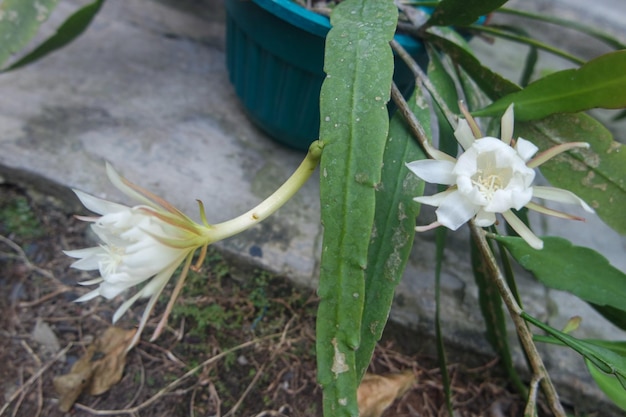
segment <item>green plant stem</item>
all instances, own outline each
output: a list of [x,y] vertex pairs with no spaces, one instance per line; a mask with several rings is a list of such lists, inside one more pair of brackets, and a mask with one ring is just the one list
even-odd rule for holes
[[610,35],[593,27],[582,24],[578,22],[549,15],[539,14],[521,10],[507,8],[501,7],[494,12],[514,15],[529,19],[545,22],[576,30],[602,41],[616,49],[622,49],[626,48],[626,45]]
[[300,165],[287,181],[282,185],[271,195],[258,205],[247,212],[233,219],[211,226],[208,233],[210,239],[213,242],[231,237],[246,230],[267,218],[285,204],[306,182],[317,167],[322,153],[323,142],[319,141],[315,141],[311,145],[305,158]]
[[474,31],[490,34],[505,39],[537,48],[553,54],[570,61],[578,65],[583,65],[586,61],[564,51],[529,37],[517,35],[491,26],[472,25],[468,27]]
[[[523,348],[527,355],[533,372],[533,379],[539,380],[543,391],[546,396],[549,406],[556,417],[567,417],[559,399],[558,395],[534,343],[532,334],[522,316],[523,311],[510,290],[493,254],[486,239],[485,231],[474,223],[473,219],[469,224],[472,236],[475,241],[477,246],[483,257],[487,270],[486,274],[499,291],[513,321]],[[535,402],[536,393],[529,397],[528,402]]]

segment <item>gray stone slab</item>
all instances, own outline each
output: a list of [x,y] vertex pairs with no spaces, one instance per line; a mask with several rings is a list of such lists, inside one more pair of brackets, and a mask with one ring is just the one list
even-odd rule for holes
[[[27,68],[0,76],[0,172],[8,180],[19,178],[43,179],[61,189],[74,187],[112,200],[128,201],[108,183],[104,174],[104,160],[110,161],[124,176],[159,194],[198,220],[196,198],[204,201],[209,221],[219,222],[243,213],[266,197],[292,173],[303,155],[275,144],[249,122],[227,79],[224,51],[224,9],[220,1],[192,2],[156,2],[145,0],[130,0],[123,2],[107,2],[89,30],[72,45]],[[255,265],[291,278],[297,284],[316,287],[321,233],[319,221],[319,181],[315,175],[295,197],[266,222],[241,235],[220,243],[221,248],[240,262]],[[483,327],[467,251],[467,229],[451,235],[442,282],[443,324],[450,349],[492,354],[483,337]],[[434,251],[433,234],[419,234],[404,279],[398,290],[392,319],[428,337],[434,333]],[[529,312],[559,328],[573,314],[586,317],[578,335],[592,337],[626,338],[624,333],[606,324],[593,310],[573,297],[536,285],[530,277],[520,274],[520,288]],[[566,401],[582,405],[590,398],[601,402],[602,396],[590,381],[580,358],[564,349],[544,348],[545,359]],[[585,224],[574,227],[564,221],[536,222],[542,232],[565,235],[580,244],[592,245],[602,251],[621,269],[625,269],[624,240],[593,217]],[[484,52],[483,58],[504,69],[513,62],[511,48],[496,46],[495,53]],[[60,3],[58,22],[79,0]],[[425,209],[419,222],[426,223],[433,212]]]

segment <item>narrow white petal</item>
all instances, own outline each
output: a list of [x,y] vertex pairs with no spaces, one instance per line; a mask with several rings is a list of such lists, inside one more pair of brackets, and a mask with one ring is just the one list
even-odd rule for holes
[[573,215],[563,212],[545,207],[535,203],[529,202],[526,206],[527,208],[538,212],[547,215],[553,216],[559,218],[570,220],[584,221],[585,219],[581,217]]
[[99,214],[104,215],[108,213],[113,213],[129,209],[128,207],[123,205],[99,198],[93,196],[89,194],[83,192],[79,190],[73,190],[82,203],[87,209],[91,211]]
[[533,189],[533,196],[538,198],[542,198],[547,200],[571,204],[576,204],[582,207],[585,211],[592,213],[596,212],[580,198],[570,191],[558,188],[542,186],[534,186]]
[[104,253],[104,251],[101,247],[97,246],[98,247],[93,247],[74,250],[64,250],[63,253],[68,256],[75,258],[79,258],[80,259],[99,254]]
[[104,281],[105,280],[101,277],[99,277],[94,279],[83,281],[78,282],[79,285],[88,286],[98,284]]
[[436,211],[438,222],[444,226],[452,230],[457,230],[462,225],[472,218],[476,214],[479,209],[479,207],[473,204],[464,196],[458,192],[453,192],[444,199]]
[[76,302],[83,302],[88,301],[100,295],[99,290],[100,289],[95,289],[73,301]]
[[518,234],[522,238],[533,248],[539,250],[543,248],[543,241],[536,236],[512,211],[507,211],[502,213],[503,216],[507,222]]
[[513,137],[514,121],[514,105],[512,102],[507,108],[501,119],[501,139],[505,144],[510,145],[511,141]]
[[112,323],[115,324],[123,315],[141,296],[141,291],[139,291],[120,305],[115,312],[112,319]]
[[135,190],[125,183],[124,179],[122,178],[112,166],[112,165],[107,162],[106,165],[106,172],[109,179],[113,185],[125,194],[133,199],[156,209],[159,209],[160,207],[152,201]]
[[99,256],[93,256],[81,259],[71,264],[71,267],[80,270],[86,271],[97,270],[99,269],[100,261]]
[[450,161],[436,160],[418,160],[406,164],[408,169],[421,179],[429,183],[449,185],[454,183],[456,177],[452,173],[453,168],[454,170],[455,163]]
[[145,309],[139,324],[137,332],[129,345],[129,349],[133,347],[137,343],[153,309],[162,292],[172,275],[182,260],[182,258],[179,263],[174,264],[156,276],[154,280],[142,289],[142,297],[151,294],[151,297]]
[[474,136],[470,127],[468,123],[465,119],[460,119],[457,128],[454,132],[455,137],[463,149],[466,150],[471,147],[475,140]]
[[419,203],[428,205],[438,207],[445,198],[450,194],[457,191],[453,188],[444,191],[430,196],[425,196],[415,197],[413,200]]
[[535,154],[538,151],[538,147],[531,142],[520,137],[516,142],[515,148],[519,155],[525,162],[531,159]]

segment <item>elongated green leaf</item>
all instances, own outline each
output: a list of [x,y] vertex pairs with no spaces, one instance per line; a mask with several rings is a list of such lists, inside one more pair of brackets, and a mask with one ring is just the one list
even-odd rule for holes
[[590,303],[591,306],[606,319],[615,325],[623,330],[626,330],[626,314],[623,313],[623,311],[607,306],[601,306],[596,304]]
[[495,116],[503,113],[510,103],[515,103],[515,115],[518,120],[533,120],[540,119],[555,113],[574,112],[600,107],[612,109],[626,107],[626,51],[622,50],[603,55],[585,64],[578,69],[570,69],[553,73],[530,84],[523,90],[506,96],[481,110],[474,112],[475,116]]
[[442,0],[437,6],[427,24],[429,26],[446,26],[451,25],[462,26],[471,24],[477,21],[480,17],[493,11],[504,4],[508,0]]
[[[384,155],[381,182],[376,192],[376,206],[374,227],[368,253],[368,261],[365,277],[365,305],[361,329],[361,345],[356,353],[356,366],[360,377],[364,374],[369,364],[376,343],[382,335],[391,307],[395,290],[400,281],[410,253],[414,238],[415,219],[419,213],[420,205],[412,199],[423,194],[424,183],[406,169],[405,163],[427,157],[413,138],[402,117],[398,112],[392,119]],[[417,90],[407,102],[428,135],[430,135],[430,110],[421,90]]]
[[559,114],[539,121],[516,124],[516,134],[535,143],[542,151],[562,143],[579,141],[591,144],[591,149],[575,150],[562,154],[540,166],[541,171],[554,186],[572,191],[591,205],[600,218],[619,233],[626,234],[626,217],[623,210],[626,205],[626,153],[622,145],[612,139],[612,134],[600,123],[586,114]]
[[0,68],[7,60],[11,55],[21,50],[35,35],[40,26],[49,16],[52,10],[56,7],[58,0],[5,0],[0,3],[0,47]]
[[572,245],[568,240],[556,237],[543,237],[544,246],[543,250],[533,250],[522,238],[499,236],[495,238],[503,244],[522,267],[532,272],[538,280],[548,287],[569,292],[586,301],[603,306],[610,306],[626,313],[626,274],[612,266],[606,258],[592,249]]
[[527,321],[540,328],[559,341],[576,351],[589,361],[601,371],[605,373],[614,375],[623,389],[626,389],[626,356],[606,347],[606,341],[582,340],[578,339],[555,329],[549,326],[524,312],[520,315]]
[[577,21],[573,21],[545,14],[539,14],[521,10],[501,8],[496,11],[499,13],[505,13],[512,14],[530,19],[542,21],[555,24],[560,26],[565,27],[579,31],[602,41],[616,49],[626,49],[626,44],[622,43],[619,39],[593,27],[582,24]]
[[[445,105],[451,112],[458,113],[458,95],[454,79],[446,70],[438,54],[429,49],[428,77],[438,93],[442,102],[438,101],[434,107],[438,122],[439,138],[439,150],[456,157],[458,150],[458,143],[454,137],[453,130],[443,113]],[[451,380],[447,364],[447,358],[444,341],[444,332],[441,325],[441,314],[440,309],[441,301],[441,275],[447,238],[447,229],[439,227],[436,231],[435,304],[435,331],[438,363],[441,374],[446,407],[449,415],[453,415]],[[445,186],[440,185],[438,191],[443,191]],[[440,28],[441,31],[445,31],[449,28]]]
[[591,375],[600,389],[613,401],[613,403],[626,412],[626,392],[618,379],[614,375],[610,375],[603,372],[590,361],[585,359],[585,362]]
[[321,178],[320,191],[322,220],[324,227],[319,289],[320,302],[317,319],[317,344],[318,378],[324,392],[324,416],[358,416],[356,393],[359,378],[355,361],[355,351],[359,348],[364,301],[364,285],[370,235],[374,222],[376,185],[380,183],[383,156],[389,123],[386,103],[389,99],[393,69],[393,58],[389,44],[393,36],[397,19],[397,10],[392,1],[347,0],[339,4],[334,10],[331,17],[332,28],[326,40],[325,63],[326,78],[322,87],[320,99],[321,124],[320,137],[325,146],[321,161]]
[[56,33],[45,41],[30,53],[3,71],[8,71],[16,69],[31,63],[60,48],[68,44],[78,37],[89,25],[102,6],[105,0],[98,0],[81,8],[67,19],[58,29]]
[[534,47],[565,59],[575,64],[580,65],[584,64],[585,60],[556,47],[528,36],[516,34],[501,26],[494,26],[472,25],[470,28],[474,31],[483,33],[525,45]]

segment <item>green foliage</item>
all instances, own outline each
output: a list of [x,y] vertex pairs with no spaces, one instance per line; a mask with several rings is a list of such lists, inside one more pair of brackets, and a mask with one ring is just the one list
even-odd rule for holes
[[569,292],[586,301],[603,306],[610,306],[625,312],[626,308],[624,301],[626,297],[626,274],[612,266],[605,257],[593,250],[585,247],[575,246],[565,239],[554,237],[543,237],[544,248],[540,250],[534,250],[520,238],[514,237],[496,236],[495,239],[502,243],[522,267],[531,271],[537,279],[548,287]]
[[16,69],[36,61],[52,52],[65,46],[73,41],[85,31],[102,6],[105,0],[97,0],[92,3],[88,4],[77,11],[72,15],[58,28],[56,33],[45,41],[30,53],[8,67],[4,71],[8,71]]
[[459,26],[468,25],[478,20],[481,16],[489,13],[504,4],[508,0],[442,0],[436,8],[428,22],[428,25],[435,26],[442,26],[455,25]]
[[[384,154],[380,185],[376,190],[376,202],[374,228],[369,245],[367,268],[365,272],[365,305],[368,307],[364,310],[361,328],[361,344],[356,353],[356,367],[359,377],[363,375],[369,365],[375,345],[382,335],[390,310],[395,289],[399,283],[411,250],[414,238],[414,220],[419,212],[419,205],[412,201],[414,197],[423,193],[424,184],[408,171],[404,162],[426,158],[424,153],[413,139],[401,115],[397,113],[391,122]],[[423,90],[409,98],[409,105],[427,132],[430,132],[430,111],[424,100]]]
[[317,319],[318,378],[324,390],[324,409],[326,415],[357,416],[356,391],[359,377],[355,361],[355,351],[360,347],[361,329],[369,239],[372,230],[376,200],[376,188],[380,182],[383,157],[389,122],[386,105],[389,98],[393,67],[393,58],[389,44],[393,36],[397,19],[397,9],[392,1],[347,0],[336,7],[331,16],[332,28],[327,37],[325,55],[325,69],[327,76],[322,87],[320,99],[320,138],[325,145],[321,161],[321,182],[320,186],[321,214],[324,230],[319,289],[320,302]]
[[0,67],[9,59],[11,55],[19,51],[26,46],[29,41],[34,37],[38,30],[41,23],[45,21],[57,4],[58,0],[4,0],[0,5],[0,38],[2,41],[0,44]]
[[581,68],[559,71],[535,81],[522,90],[505,96],[480,111],[473,112],[477,116],[494,116],[502,114],[511,103],[515,103],[515,117],[520,121],[540,119],[556,113],[570,113],[599,107],[612,109],[626,106],[626,56],[626,51],[619,51],[603,55],[585,64]]
[[622,395],[626,392],[626,356],[623,348],[619,349],[609,348],[611,342],[590,340],[581,340],[559,331],[545,324],[526,313],[522,313],[522,317],[529,322],[547,332],[554,340],[543,338],[540,340],[558,344],[560,343],[569,347],[580,354],[600,371],[606,374],[613,375],[619,383],[623,390]]
[[590,143],[590,149],[575,150],[562,154],[542,165],[540,169],[552,185],[572,191],[592,206],[596,212],[608,225],[621,234],[626,234],[626,218],[623,214],[623,208],[626,204],[626,154],[623,150],[623,145],[613,140],[611,133],[598,121],[585,114],[561,114],[548,117],[540,121],[520,123],[516,126],[516,134],[530,140],[543,150],[562,143],[581,141]]
[[17,197],[11,201],[5,206],[0,209],[0,229],[2,233],[15,235],[25,239],[35,239],[43,235],[44,230],[37,216],[32,210],[28,200],[24,197]]
[[[0,45],[0,68],[4,66],[7,60],[14,54],[23,49],[36,34],[41,24],[46,20],[57,5],[58,0],[5,0],[0,5],[0,38],[4,40]],[[3,70],[4,71],[13,70],[33,62],[56,50],[65,46],[78,37],[89,25],[102,6],[104,0],[97,0],[80,9],[72,15],[58,28],[57,32],[37,47],[31,52]]]
[[[625,388],[622,383],[616,376],[603,372],[595,365],[590,360],[586,359],[585,361],[590,373],[602,391],[619,407],[626,412],[626,395]],[[595,340],[595,343],[623,357],[626,357],[626,342],[602,341]]]

